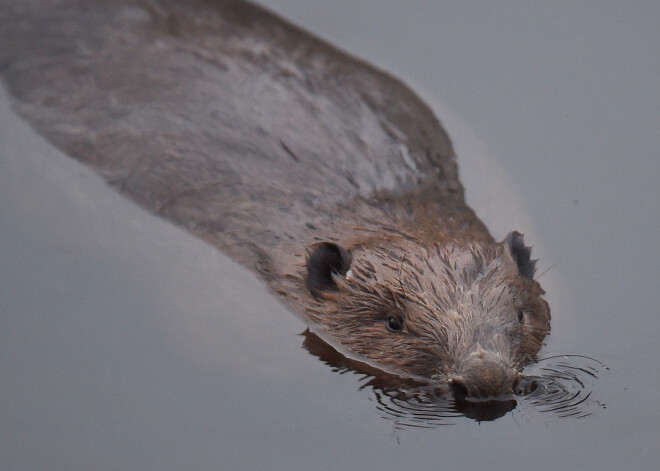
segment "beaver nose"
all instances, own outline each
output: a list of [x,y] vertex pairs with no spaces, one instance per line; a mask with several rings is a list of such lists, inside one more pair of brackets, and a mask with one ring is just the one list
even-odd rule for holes
[[458,374],[450,377],[449,382],[450,386],[455,397],[459,399],[470,398],[480,398],[495,397],[512,394],[519,377],[518,373],[510,369],[501,361],[495,357],[483,354],[470,357],[463,363]]

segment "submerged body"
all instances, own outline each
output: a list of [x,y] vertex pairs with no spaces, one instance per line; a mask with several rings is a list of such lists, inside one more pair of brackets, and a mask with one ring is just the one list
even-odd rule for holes
[[385,370],[450,385],[460,394],[478,397],[508,395],[519,385],[521,368],[535,357],[549,328],[550,315],[538,283],[533,280],[534,265],[519,233],[497,244],[464,201],[450,140],[428,107],[397,80],[337,50],[255,6],[243,2],[214,0],[113,1],[109,0],[29,2],[8,0],[0,15],[0,72],[15,100],[16,109],[56,146],[96,169],[111,184],[143,206],[187,228],[255,272],[299,314],[313,322],[324,337],[346,353],[372,362]]

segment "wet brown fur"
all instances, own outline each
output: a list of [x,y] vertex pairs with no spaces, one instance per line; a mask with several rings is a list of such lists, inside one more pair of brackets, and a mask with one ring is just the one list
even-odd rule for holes
[[[312,36],[249,2],[226,0],[56,0],[50,2],[5,1],[0,12],[0,71],[18,112],[58,148],[96,169],[109,183],[141,205],[215,245],[255,273],[296,312],[324,327],[327,340],[386,369],[458,385],[477,395],[506,393],[514,385],[520,368],[534,358],[549,327],[549,312],[538,283],[521,275],[506,243],[497,244],[465,203],[450,139],[430,109],[400,81]],[[346,278],[337,277],[336,288],[313,296],[306,285],[308,252],[320,241],[334,241],[352,252],[352,269]],[[392,314],[403,318],[403,332],[390,332],[385,323]],[[518,324],[517,309],[524,310],[524,324]]]
[[[514,375],[535,358],[549,329],[549,311],[547,303],[541,298],[543,292],[538,283],[520,276],[515,262],[509,254],[505,245],[478,239],[457,238],[448,234],[444,239],[425,244],[405,239],[395,241],[388,239],[382,245],[355,248],[350,275],[338,282],[338,290],[328,292],[318,299],[312,300],[306,310],[309,317],[323,325],[350,350],[397,371],[442,382],[467,372],[464,365],[478,346],[512,371],[511,383],[495,393],[506,393],[516,379]],[[404,320],[403,331],[390,333],[385,322],[392,314]],[[518,320],[518,309],[523,311],[524,320],[522,324]],[[477,378],[465,378],[470,383]]]

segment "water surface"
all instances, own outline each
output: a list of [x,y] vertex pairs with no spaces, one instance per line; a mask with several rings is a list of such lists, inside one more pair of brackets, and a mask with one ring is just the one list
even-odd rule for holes
[[92,172],[48,145],[12,112],[5,92],[0,99],[0,373],[2,380],[0,415],[0,460],[7,469],[433,469],[656,469],[660,414],[655,406],[660,375],[657,364],[660,193],[658,56],[660,8],[655,5],[574,6],[518,3],[446,6],[436,2],[331,2],[271,0],[262,3],[336,44],[401,77],[430,102],[454,139],[468,200],[498,239],[514,228],[526,233],[541,261],[542,280],[553,315],[552,331],[540,356],[567,375],[594,366],[563,354],[584,355],[607,365],[586,388],[591,394],[588,416],[561,415],[524,402],[498,420],[479,423],[459,416],[444,420],[405,414],[374,392],[358,374],[339,374],[302,348],[304,325],[264,291],[259,281],[211,247],[142,210],[112,191]]

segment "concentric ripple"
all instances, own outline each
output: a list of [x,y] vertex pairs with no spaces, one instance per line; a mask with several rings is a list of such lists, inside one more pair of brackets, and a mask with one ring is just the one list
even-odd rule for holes
[[515,418],[537,415],[559,419],[584,419],[605,408],[604,404],[595,397],[594,390],[597,380],[610,369],[596,359],[579,355],[568,355],[548,357],[526,367],[524,373],[526,383],[536,385],[527,395],[518,395],[496,400],[460,400],[452,396],[447,385],[410,378],[405,378],[385,372],[372,365],[345,357],[313,332],[305,331],[303,346],[312,354],[341,374],[352,373],[360,375],[360,389],[371,389],[377,409],[383,417],[395,423],[395,429],[416,428],[434,428],[445,425],[453,425],[465,417],[479,422],[497,420],[513,410]]
[[395,429],[414,428],[435,428],[442,425],[453,425],[463,414],[456,410],[452,402],[445,397],[436,395],[430,387],[422,385],[412,386],[408,388],[395,387],[381,388],[374,384],[370,384],[377,402],[377,408],[383,417],[394,422]]
[[582,355],[565,355],[543,359],[527,367],[524,372],[526,377],[536,383],[536,388],[528,395],[518,395],[506,400],[472,402],[468,401],[458,401],[428,384],[395,385],[390,381],[385,384],[377,377],[365,378],[364,387],[372,387],[378,406],[378,410],[387,418],[395,422],[397,428],[417,427],[430,428],[456,423],[460,417],[465,417],[478,421],[490,421],[501,417],[513,410],[517,416],[522,415],[529,418],[531,415],[540,414],[558,419],[583,419],[605,409],[605,404],[595,397],[594,389],[598,380],[609,368],[597,360]]
[[536,380],[538,384],[537,389],[523,399],[538,412],[552,414],[559,418],[585,418],[605,408],[605,404],[594,397],[594,388],[597,381],[609,368],[597,360],[589,357],[578,355],[565,355],[545,358],[526,368],[525,373]]

